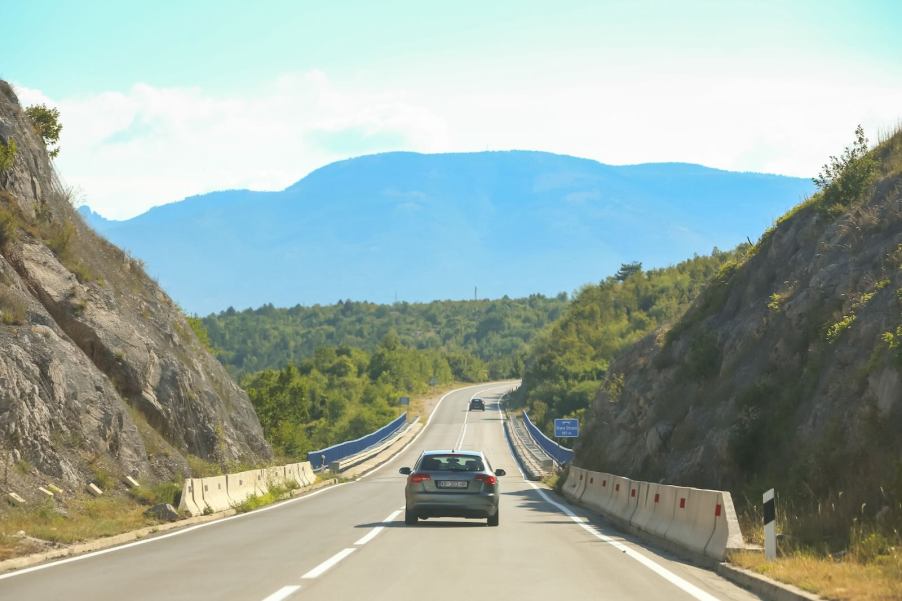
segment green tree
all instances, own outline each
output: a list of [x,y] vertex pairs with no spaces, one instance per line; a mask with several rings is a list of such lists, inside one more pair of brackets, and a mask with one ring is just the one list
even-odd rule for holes
[[39,105],[32,105],[26,108],[25,112],[28,117],[37,131],[41,136],[47,148],[48,154],[51,158],[56,158],[60,152],[59,143],[60,134],[63,126],[60,121],[60,114],[58,109],[41,104]]

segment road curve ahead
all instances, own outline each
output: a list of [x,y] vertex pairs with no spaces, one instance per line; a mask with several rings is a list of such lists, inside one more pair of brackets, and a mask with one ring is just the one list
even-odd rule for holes
[[[443,397],[423,432],[405,452],[361,480],[332,487],[258,511],[183,530],[109,550],[0,576],[0,599],[78,601],[189,599],[258,601],[303,600],[443,600],[624,599],[675,601],[749,600],[757,598],[711,573],[640,545],[601,522],[588,520],[588,514],[523,478],[505,437],[497,399],[511,384],[485,384],[456,390]],[[484,520],[431,519],[416,526],[403,526],[403,479],[397,468],[412,465],[421,451],[432,448],[482,449],[496,468],[504,468],[508,475],[501,479],[500,528],[487,527]],[[468,400],[475,395],[486,399],[486,412],[467,412]]]

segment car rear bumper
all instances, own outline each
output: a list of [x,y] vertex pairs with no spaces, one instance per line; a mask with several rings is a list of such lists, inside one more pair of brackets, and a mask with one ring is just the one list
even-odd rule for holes
[[449,517],[484,518],[495,515],[498,510],[498,498],[496,494],[480,494],[458,495],[443,493],[417,493],[412,495],[408,494],[406,498],[408,510],[422,517]]

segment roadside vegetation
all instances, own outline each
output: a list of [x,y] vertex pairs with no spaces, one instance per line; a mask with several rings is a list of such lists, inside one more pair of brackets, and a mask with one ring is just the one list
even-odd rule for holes
[[170,503],[177,507],[181,490],[181,483],[165,482],[128,490],[108,490],[100,498],[82,494],[59,497],[21,506],[6,506],[0,512],[0,561],[14,557],[47,550],[60,546],[112,536],[150,526],[158,525],[160,521],[144,514],[148,508],[159,503]]
[[749,245],[744,244],[734,250],[725,252],[715,248],[710,255],[693,257],[674,266],[646,271],[637,263],[624,264],[618,272],[597,284],[585,286],[557,320],[535,337],[526,356],[522,374],[523,384],[513,395],[513,405],[526,407],[533,421],[549,435],[553,434],[553,419],[564,417],[582,418],[606,377],[609,365],[619,353],[657,329],[680,318],[706,285],[724,269],[748,251]]

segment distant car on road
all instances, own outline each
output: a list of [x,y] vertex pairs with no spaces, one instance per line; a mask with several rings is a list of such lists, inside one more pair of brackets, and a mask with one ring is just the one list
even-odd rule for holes
[[484,454],[478,451],[431,450],[420,455],[414,468],[402,467],[398,472],[408,476],[405,491],[405,525],[415,525],[419,519],[434,517],[456,517],[478,519],[486,518],[488,526],[499,526],[499,488],[498,477],[505,476],[505,469],[493,470]]
[[478,410],[485,411],[485,405],[484,401],[480,398],[474,398],[470,400],[468,411]]

